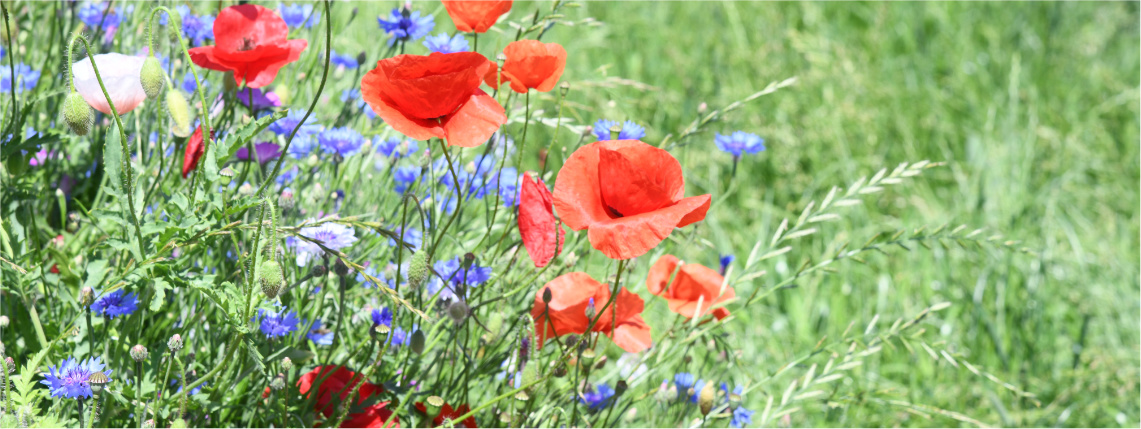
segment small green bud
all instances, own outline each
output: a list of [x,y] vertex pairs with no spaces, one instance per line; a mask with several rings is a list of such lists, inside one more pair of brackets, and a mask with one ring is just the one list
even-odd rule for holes
[[82,287],[80,294],[80,304],[84,307],[89,307],[94,301],[94,290],[90,287]]
[[281,366],[283,371],[288,371],[293,367],[292,362],[290,358],[288,357],[284,357],[281,363]]
[[284,281],[282,270],[279,264],[273,258],[262,262],[259,268],[259,280],[262,292],[271,300],[277,297],[278,293],[283,285]]
[[408,279],[410,287],[419,288],[427,280],[428,274],[428,268],[429,262],[427,253],[423,251],[413,253],[409,266]]
[[447,308],[447,315],[457,325],[462,325],[468,316],[470,309],[463,301],[457,299],[456,301],[450,304]]
[[524,367],[522,371],[522,379],[517,387],[528,385],[535,381],[539,379],[538,368],[538,364],[532,361],[527,363]]
[[140,73],[140,78],[141,84],[147,97],[151,99],[156,99],[161,92],[165,82],[165,78],[159,62],[154,56],[148,56],[144,61]]
[[66,123],[71,130],[78,135],[83,136],[87,134],[93,128],[94,122],[94,112],[81,95],[75,92],[71,92],[64,100],[62,108],[62,114]]
[[188,427],[187,422],[183,419],[182,418],[178,418],[171,423],[171,428],[174,429],[184,429]]
[[192,133],[191,126],[191,111],[190,106],[186,99],[179,90],[171,90],[166,93],[165,103],[169,115],[172,121],[171,128],[171,132],[178,137],[188,137]]
[[148,351],[146,347],[142,345],[136,345],[131,348],[129,353],[131,358],[136,362],[142,362],[146,360],[149,355]]
[[423,332],[418,329],[412,335],[410,341],[410,346],[413,352],[418,354],[422,354],[425,348],[425,336]]
[[179,334],[175,334],[168,340],[168,347],[172,352],[176,353],[183,348],[183,342]]
[[337,260],[335,261],[333,269],[334,273],[341,277],[346,277],[349,273],[350,269],[341,258],[337,258]]
[[274,391],[278,391],[284,389],[285,383],[284,374],[279,373],[271,382],[269,387]]

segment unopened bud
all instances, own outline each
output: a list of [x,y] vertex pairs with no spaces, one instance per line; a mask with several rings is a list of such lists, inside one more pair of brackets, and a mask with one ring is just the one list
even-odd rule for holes
[[620,380],[616,383],[615,388],[615,397],[620,396],[624,394],[628,388],[628,384],[627,384],[626,380]]
[[174,13],[167,13],[168,19],[168,23],[167,28],[170,40],[173,44],[179,41],[182,24],[181,15],[176,12]]
[[279,264],[272,258],[261,263],[259,269],[259,282],[263,293],[271,300],[276,298],[284,283],[283,273]]
[[589,299],[588,304],[584,312],[584,313],[588,320],[593,320],[597,313],[594,299],[593,297]]
[[[367,59],[366,52],[362,51],[357,55],[356,59],[358,66],[363,66],[365,62]],[[355,15],[356,8],[354,8],[354,13]]]
[[173,352],[177,353],[179,351],[183,348],[183,340],[179,334],[174,334],[169,340],[167,345],[169,349]]
[[129,353],[131,358],[136,362],[141,362],[145,361],[149,357],[149,353],[146,347],[142,345],[136,345],[131,348]]
[[184,429],[188,427],[187,422],[183,419],[182,418],[178,418],[171,423],[171,428],[174,429]]
[[251,196],[254,192],[254,187],[248,182],[247,182],[238,187],[238,194],[245,196]]
[[538,364],[534,362],[530,362],[526,364],[521,372],[522,374],[522,379],[518,381],[520,383],[513,387],[517,388],[529,385],[539,379],[538,368]]
[[596,356],[594,349],[586,349],[581,353],[580,357],[580,361],[584,368],[589,368],[592,364]]
[[89,307],[94,301],[94,290],[90,287],[83,287],[80,292],[80,296],[79,303],[84,307]]
[[698,404],[703,415],[704,416],[708,415],[712,409],[716,394],[716,390],[714,387],[714,383],[708,381],[703,387],[698,397]]
[[565,97],[569,91],[570,85],[568,82],[564,81],[559,85],[560,94]]
[[327,275],[328,269],[323,265],[317,265],[311,269],[310,274],[311,278],[322,278]]
[[148,98],[155,99],[162,91],[165,80],[159,61],[153,56],[148,56],[144,61],[140,73],[140,79],[144,92]]
[[555,367],[552,371],[553,375],[557,378],[561,378],[567,375],[568,372],[566,366],[560,363],[555,366]]
[[285,383],[284,374],[279,373],[271,382],[269,387],[275,391],[279,391],[285,387]]
[[409,265],[408,280],[410,287],[417,288],[423,285],[428,276],[428,266],[429,264],[427,252],[420,251],[413,254]]
[[412,335],[410,341],[410,347],[412,351],[418,354],[423,354],[425,347],[425,335],[421,330],[417,329]]
[[171,90],[166,92],[165,102],[167,111],[171,119],[171,131],[175,136],[184,138],[190,136],[192,132],[191,127],[191,111],[190,106],[186,99],[179,90]]
[[62,107],[62,114],[69,128],[76,134],[82,136],[86,135],[93,128],[94,122],[94,113],[92,109],[86,102],[81,95],[75,92],[70,92],[64,100]]
[[457,299],[457,300],[449,305],[447,309],[447,315],[457,325],[462,325],[468,316],[469,308],[463,301]]
[[143,422],[142,428],[147,429],[151,429],[155,428],[156,425],[155,420],[151,419],[147,419],[147,420]]
[[9,326],[10,322],[8,316],[4,316],[0,315],[0,328],[5,328]]
[[607,355],[603,355],[598,358],[597,362],[594,367],[595,370],[601,369],[605,366],[608,361]]
[[338,258],[335,262],[333,272],[339,276],[343,277],[348,275],[350,270],[348,266],[344,263],[342,259]]
[[4,359],[7,370],[9,374],[14,373],[16,369],[15,367],[15,363],[14,359],[10,356],[6,356]]
[[281,367],[283,371],[289,371],[292,367],[293,365],[291,359],[288,357],[284,357],[281,363]]

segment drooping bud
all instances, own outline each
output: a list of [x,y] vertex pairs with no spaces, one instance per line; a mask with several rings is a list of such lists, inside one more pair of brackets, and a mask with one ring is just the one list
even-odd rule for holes
[[519,384],[515,386],[516,388],[526,386],[534,382],[539,379],[538,368],[537,369],[538,364],[534,362],[530,362],[525,365],[522,371],[522,376]]
[[66,123],[71,130],[78,135],[83,136],[87,134],[93,128],[94,122],[94,113],[92,109],[86,102],[81,95],[76,92],[71,92],[65,99],[62,106],[62,114]]
[[605,355],[601,355],[598,359],[594,367],[595,370],[601,369],[605,366],[608,361],[608,357]]
[[182,26],[182,21],[180,13],[167,13],[168,19],[168,23],[167,27],[171,43],[177,43],[180,37],[180,33]]
[[141,85],[147,97],[154,100],[162,91],[165,80],[160,63],[154,56],[148,56],[144,61],[140,73],[140,77]]
[[131,348],[129,353],[131,358],[136,362],[141,362],[145,361],[149,357],[149,353],[146,347],[142,345],[136,345]]
[[542,299],[544,303],[545,304],[549,304],[552,300],[553,298],[551,290],[549,287],[545,287],[542,295]]
[[425,335],[421,330],[417,329],[412,335],[410,341],[410,347],[412,351],[418,354],[423,354],[425,347]]
[[89,307],[94,301],[94,290],[90,287],[83,287],[80,292],[80,296],[79,303],[84,307]]
[[171,131],[175,136],[184,138],[190,136],[192,132],[191,127],[191,111],[190,106],[186,99],[179,90],[172,90],[166,92],[165,102],[168,113],[172,121],[171,126]]
[[283,371],[289,371],[292,367],[293,365],[291,359],[288,357],[284,357],[281,363],[281,367]]
[[283,373],[278,373],[271,382],[269,387],[275,391],[279,391],[285,387],[285,377]]
[[327,275],[328,269],[323,265],[317,265],[311,269],[310,274],[311,278],[322,278]]
[[89,376],[88,381],[90,387],[94,395],[100,395],[102,392],[104,387],[110,381],[107,375],[102,372],[95,372]]
[[447,309],[447,315],[457,325],[462,325],[468,316],[469,308],[462,300],[457,300],[450,304]]
[[274,259],[269,259],[260,263],[259,272],[259,282],[263,293],[271,300],[276,298],[284,283],[283,273],[279,264]]
[[179,334],[174,334],[169,340],[167,345],[169,349],[173,352],[177,353],[179,351],[183,348],[183,341]]
[[338,258],[337,259],[334,264],[334,270],[333,268],[334,273],[341,277],[344,277],[348,275],[350,270],[348,266],[344,263],[342,259]]
[[428,266],[429,264],[427,252],[421,251],[413,254],[409,264],[408,281],[410,286],[414,288],[419,288],[428,277]]

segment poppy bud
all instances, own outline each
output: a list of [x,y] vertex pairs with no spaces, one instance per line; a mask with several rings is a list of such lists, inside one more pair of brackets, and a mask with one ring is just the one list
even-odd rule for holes
[[294,208],[295,204],[294,195],[291,189],[287,188],[279,195],[278,202],[278,206],[284,211],[290,210]]
[[93,127],[94,123],[94,114],[91,107],[88,105],[81,95],[76,92],[71,92],[65,99],[62,106],[62,114],[69,128],[76,134],[82,136],[86,135]]
[[104,387],[109,381],[107,375],[102,372],[95,372],[88,377],[88,383],[91,388],[93,394],[98,395],[102,393]]
[[457,325],[462,325],[469,313],[469,308],[463,301],[457,300],[447,307],[447,315]]
[[566,366],[560,363],[555,366],[552,373],[556,378],[561,378],[567,375],[568,372]]
[[[364,64],[367,59],[366,52],[362,51],[357,55],[356,59],[358,64]],[[356,10],[354,7],[354,11]]]
[[170,350],[175,353],[179,352],[183,347],[183,342],[179,334],[174,334],[169,340],[167,345]]
[[334,264],[334,270],[333,268],[334,273],[341,277],[347,276],[349,273],[349,268],[339,257]]
[[279,373],[271,382],[269,387],[274,391],[278,391],[284,388],[285,386],[284,374]]
[[716,390],[713,388],[714,383],[710,382],[705,384],[700,393],[698,399],[698,404],[703,415],[704,416],[708,415],[712,408],[716,394]]
[[598,358],[598,360],[596,364],[595,363],[594,369],[600,369],[604,367],[608,361],[607,355],[603,355]]
[[254,187],[249,183],[247,182],[238,187],[238,193],[243,196],[251,196],[254,192]]
[[412,335],[410,341],[410,346],[412,351],[418,354],[422,354],[425,348],[425,335],[421,330],[417,329]]
[[468,252],[464,254],[463,261],[465,271],[471,267],[475,260],[475,256],[472,252]]
[[76,213],[73,212],[68,214],[66,225],[66,230],[70,233],[76,233],[80,226],[80,219]]
[[544,303],[544,304],[548,304],[552,301],[553,297],[552,298],[552,293],[549,287],[545,287],[543,292],[542,299]]
[[430,396],[425,400],[426,410],[426,414],[431,417],[432,416],[437,416],[439,413],[441,408],[445,403],[442,397],[436,396]]
[[324,265],[318,265],[313,267],[310,272],[310,276],[314,278],[322,278],[326,276],[328,271]]
[[183,419],[182,418],[178,418],[171,423],[171,428],[174,429],[184,429],[188,427],[187,422]]
[[539,376],[536,362],[530,362],[526,365],[525,365],[522,371],[522,376],[519,384],[515,386],[516,388],[525,386],[530,384],[534,382],[539,379]]
[[167,27],[169,34],[170,41],[173,43],[177,43],[180,37],[180,31],[182,27],[182,22],[180,13],[167,13],[168,19],[168,23]]
[[191,127],[191,114],[190,105],[180,91],[176,90],[172,90],[166,92],[165,102],[168,113],[172,121],[171,127],[171,131],[175,136],[184,138],[190,136],[192,132]]
[[129,353],[131,358],[136,362],[142,362],[146,360],[149,355],[148,351],[146,347],[142,345],[136,345],[131,348]]
[[94,293],[92,287],[85,287],[81,289],[80,296],[80,304],[84,307],[89,307],[93,303],[94,299]]
[[428,277],[428,256],[426,252],[421,251],[413,254],[409,264],[408,281],[410,286],[414,288],[419,288]]
[[261,263],[258,274],[262,292],[271,300],[276,298],[284,282],[282,270],[279,264],[272,258]]
[[5,328],[9,326],[10,322],[8,316],[4,316],[0,315],[0,328]]
[[140,73],[140,82],[145,94],[148,98],[155,99],[162,91],[164,83],[164,78],[160,63],[154,56],[148,56],[144,61]]

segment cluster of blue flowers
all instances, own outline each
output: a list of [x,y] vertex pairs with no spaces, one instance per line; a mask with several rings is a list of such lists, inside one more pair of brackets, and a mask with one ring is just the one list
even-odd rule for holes
[[434,26],[432,15],[422,16],[420,11],[412,11],[406,8],[394,8],[391,13],[388,19],[378,18],[379,25],[390,37],[388,41],[388,46],[391,46],[398,41],[404,42],[417,40],[425,36],[433,30]]
[[585,392],[583,392],[579,399],[582,404],[587,405],[590,410],[595,411],[606,407],[610,405],[616,393],[614,389],[604,382],[590,387],[589,385]]
[[[187,5],[177,5],[174,10],[180,15],[181,21],[181,31],[183,36],[190,42],[191,46],[201,46],[206,44],[206,40],[214,40],[213,27],[215,17],[211,15],[194,15]],[[163,26],[168,25],[169,19],[165,14],[161,14],[160,21]]]
[[[730,423],[731,427],[737,428],[741,428],[750,424],[754,411],[747,409],[739,404],[735,404],[731,398],[735,397],[740,398],[743,393],[743,386],[736,386],[734,389],[730,390],[727,383],[721,382],[720,388],[727,404],[732,408],[732,415]],[[694,404],[698,403],[701,390],[705,387],[706,380],[696,378],[693,374],[687,373],[679,373],[674,375],[674,383],[679,399],[684,398],[690,403]],[[668,385],[668,380],[663,382],[663,387]]]
[[283,5],[279,4],[278,11],[289,28],[310,28],[316,23],[320,22],[321,11],[314,11],[314,6],[311,4],[297,4]]
[[433,276],[426,289],[430,295],[434,295],[438,292],[441,301],[447,301],[466,298],[457,296],[457,291],[463,290],[466,296],[467,289],[481,285],[489,280],[493,270],[489,267],[481,267],[474,261],[466,268],[462,257],[458,257],[453,259],[437,261],[432,265],[439,277]]
[[123,6],[109,9],[106,3],[93,1],[84,4],[77,10],[77,16],[82,23],[91,28],[101,28],[108,32],[119,27],[125,16],[130,14],[134,11],[134,6],[130,4],[125,10]]
[[41,76],[41,72],[34,70],[29,66],[23,63],[17,63],[15,66],[15,78],[13,80],[12,67],[5,65],[0,68],[0,92],[7,93],[11,92],[15,85],[17,93],[32,90],[37,84]]
[[357,131],[349,127],[341,127],[337,128],[330,128],[318,134],[317,139],[323,151],[329,154],[347,157],[356,154],[365,140],[363,136]]

